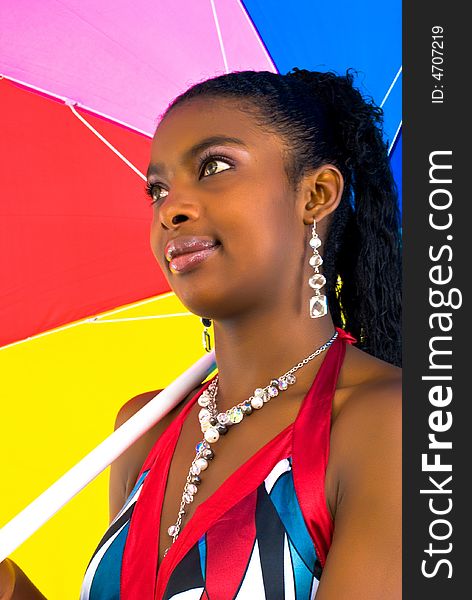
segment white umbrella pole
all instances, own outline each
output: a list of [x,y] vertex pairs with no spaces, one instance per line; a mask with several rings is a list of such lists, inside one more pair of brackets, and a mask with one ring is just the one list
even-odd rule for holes
[[89,483],[147,431],[160,420],[182,400],[187,394],[207,377],[215,368],[215,358],[213,351],[200,359],[151,400],[141,409],[108,437],[3,527],[0,531],[0,562],[6,558]]

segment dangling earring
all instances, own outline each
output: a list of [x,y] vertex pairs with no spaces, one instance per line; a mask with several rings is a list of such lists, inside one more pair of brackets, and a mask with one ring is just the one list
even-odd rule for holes
[[326,278],[319,272],[319,268],[323,262],[323,260],[318,251],[321,244],[321,240],[316,232],[316,221],[314,220],[312,228],[312,236],[309,242],[310,247],[313,249],[313,255],[309,261],[310,266],[314,267],[314,273],[308,280],[310,287],[314,289],[314,295],[310,300],[310,305],[309,309],[311,318],[316,318],[321,317],[327,314],[327,300],[326,295],[320,293],[320,289],[326,284]]
[[204,330],[202,334],[202,340],[203,346],[206,352],[211,352],[211,340],[208,328],[211,327],[211,323],[212,323],[211,319],[205,318],[201,318],[202,323],[204,326]]

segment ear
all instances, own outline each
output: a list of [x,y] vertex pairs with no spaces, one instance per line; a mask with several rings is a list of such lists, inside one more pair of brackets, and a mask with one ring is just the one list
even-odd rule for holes
[[330,164],[326,164],[321,167],[311,172],[304,177],[301,186],[301,199],[304,224],[312,224],[314,220],[318,223],[328,215],[335,211],[341,199],[344,188],[344,181],[341,173],[336,166]]

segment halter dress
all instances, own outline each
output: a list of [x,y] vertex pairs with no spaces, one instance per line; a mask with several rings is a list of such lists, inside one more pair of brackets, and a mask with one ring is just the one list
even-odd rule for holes
[[293,422],[243,464],[209,497],[198,507],[163,560],[158,564],[160,519],[169,468],[184,420],[212,379],[207,381],[155,443],[143,465],[134,487],[121,510],[110,525],[89,562],[82,585],[80,600],[284,600],[312,600],[315,596],[331,542],[333,523],[327,507],[324,488],[329,449],[332,402],[347,343],[357,342],[354,337],[337,326],[338,336],[329,348]]

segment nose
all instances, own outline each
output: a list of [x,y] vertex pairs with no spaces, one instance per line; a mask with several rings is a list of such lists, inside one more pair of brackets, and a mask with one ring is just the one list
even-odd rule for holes
[[192,199],[188,192],[178,191],[174,189],[170,191],[159,208],[159,219],[163,229],[173,229],[181,223],[190,220],[197,220],[200,215],[200,206],[196,198]]

